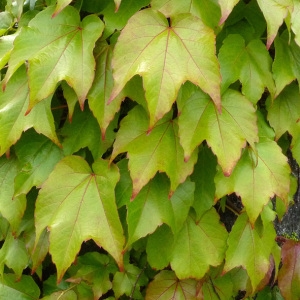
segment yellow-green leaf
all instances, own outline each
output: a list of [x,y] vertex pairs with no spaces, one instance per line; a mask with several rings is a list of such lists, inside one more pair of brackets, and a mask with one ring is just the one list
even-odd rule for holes
[[150,115],[150,128],[170,110],[173,102],[174,102],[181,84],[188,80],[199,86],[202,90],[210,95],[218,109],[221,110],[220,93],[220,79],[219,66],[215,54],[215,36],[213,31],[209,27],[205,26],[201,20],[190,14],[183,14],[177,15],[170,20],[170,26],[164,15],[151,9],[146,9],[137,13],[128,21],[119,38],[115,47],[112,64],[115,83],[110,100],[113,100],[121,91],[125,85],[133,76],[137,74],[142,76]]

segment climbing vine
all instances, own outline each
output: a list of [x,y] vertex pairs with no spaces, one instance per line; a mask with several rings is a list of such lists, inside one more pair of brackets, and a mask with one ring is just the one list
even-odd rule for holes
[[101,0],[0,0],[0,62],[1,76],[0,111],[0,299],[255,299],[300,299],[300,244],[296,234],[281,236],[276,232],[274,222],[281,220],[293,202],[293,197],[297,190],[297,180],[289,165],[288,156],[300,164],[300,1],[253,0],[249,1],[237,0]]

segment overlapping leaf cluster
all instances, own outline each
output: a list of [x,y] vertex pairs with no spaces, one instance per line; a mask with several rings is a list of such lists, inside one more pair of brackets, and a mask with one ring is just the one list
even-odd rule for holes
[[[32,0],[0,1],[0,59],[1,77],[0,110],[0,236],[2,243],[0,254],[0,299],[124,299],[233,299],[238,295],[250,297],[258,293],[258,299],[266,299],[276,295],[285,299],[300,299],[299,242],[286,239],[279,245],[273,223],[277,215],[281,218],[292,200],[297,187],[286,157],[289,151],[300,164],[300,96],[299,91],[300,7],[297,1],[253,0],[249,1],[213,0],[165,1],[97,0]],[[57,272],[49,272],[52,261]]]

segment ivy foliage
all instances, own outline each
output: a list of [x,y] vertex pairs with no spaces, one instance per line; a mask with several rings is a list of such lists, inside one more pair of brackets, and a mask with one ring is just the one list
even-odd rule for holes
[[0,113],[0,299],[193,299],[300,299],[300,243],[296,238],[278,237],[273,221],[284,216],[298,188],[287,158],[292,155],[300,165],[300,2],[267,0],[159,0],[74,0],[0,0],[0,66],[1,70]]

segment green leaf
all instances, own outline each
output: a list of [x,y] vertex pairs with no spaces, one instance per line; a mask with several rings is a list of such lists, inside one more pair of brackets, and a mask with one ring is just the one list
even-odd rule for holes
[[19,197],[13,199],[14,193],[14,181],[19,171],[18,161],[14,158],[6,159],[8,158],[4,157],[0,157],[0,179],[1,177],[0,185],[1,195],[0,208],[0,212],[3,217],[7,219],[11,226],[13,232],[17,232],[16,231],[19,225],[23,216],[26,206],[26,197],[23,195]]
[[2,36],[0,39],[0,69],[1,69],[5,66],[9,59],[11,51],[12,51],[13,47],[13,43],[17,35],[18,34],[14,34],[10,35]]
[[57,17],[55,16],[60,13],[64,8],[72,2],[72,0],[57,0],[57,4],[54,11],[52,15],[52,19],[53,17]]
[[218,2],[221,8],[221,11],[222,15],[219,23],[220,25],[224,23],[230,14],[234,7],[239,1],[240,0],[218,0]]
[[174,244],[174,237],[171,230],[167,225],[164,224],[158,228],[153,234],[149,235],[147,242],[146,250],[147,254],[147,259],[151,267],[157,270],[161,270],[165,268],[169,265],[172,255],[172,251]]
[[14,274],[4,274],[1,280],[0,289],[0,298],[3,300],[12,300],[10,299],[19,300],[39,300],[40,292],[39,288],[32,277],[24,275],[18,280]]
[[281,149],[274,141],[264,140],[257,144],[256,145],[257,155],[249,148],[245,151],[236,166],[230,177],[225,177],[220,170],[215,178],[216,186],[216,198],[219,199],[228,194],[235,193],[241,197],[243,205],[244,205],[250,220],[253,225],[263,208],[274,195],[279,196],[288,206],[288,195],[290,184],[289,173],[290,175],[290,168],[287,161],[287,158],[282,154]]
[[217,161],[216,158],[207,146],[202,145],[199,148],[198,160],[194,168],[194,171],[191,176],[191,180],[195,183],[195,197],[193,207],[197,213],[197,217],[200,218],[204,212],[210,210],[214,203],[215,187],[214,178],[216,174]]
[[23,27],[17,38],[15,39],[14,46],[9,62],[9,68],[5,76],[4,83],[4,88],[15,71],[26,61],[28,62],[28,70],[30,94],[30,103],[27,111],[29,111],[35,104],[49,96],[54,92],[58,82],[65,80],[72,86],[76,93],[79,101],[82,107],[94,78],[95,61],[93,55],[93,50],[96,41],[100,36],[104,26],[100,19],[94,15],[86,16],[81,23],[78,10],[68,5],[56,18],[51,17],[54,12],[54,7],[49,7],[38,14],[32,19],[27,27]]
[[168,180],[164,174],[157,174],[139,193],[134,200],[127,205],[128,212],[127,216],[128,232],[128,240],[126,248],[134,242],[150,233],[154,232],[156,228],[164,223],[169,223],[173,221],[172,209],[171,204],[168,198],[169,190],[169,184]]
[[99,125],[97,121],[87,106],[82,112],[77,106],[71,121],[71,123],[67,120],[61,130],[61,134],[63,138],[63,151],[65,155],[70,155],[86,147],[88,147],[92,154],[94,159],[97,159],[103,155],[106,151],[113,143],[114,137],[110,137],[109,133],[106,139],[101,139],[101,133]]
[[205,213],[199,220],[195,220],[191,217],[187,218],[186,222],[181,230],[176,237],[171,262],[171,266],[179,279],[192,278],[201,279],[209,269],[210,266],[217,266],[221,264],[225,256],[227,235],[225,228],[219,223],[219,216],[213,207],[212,209]]
[[291,132],[291,133],[293,137],[292,143],[291,145],[293,157],[294,157],[299,165],[300,165],[300,121],[299,119],[293,128]]
[[164,300],[179,299],[194,300],[198,299],[197,294],[197,281],[193,280],[194,279],[179,280],[176,276],[173,271],[161,271],[147,287],[145,300],[151,300],[166,299]]
[[243,96],[239,92],[232,90],[227,90],[222,97],[222,114],[218,113],[209,97],[198,89],[193,87],[189,84],[182,88],[194,89],[194,93],[192,93],[190,98],[179,100],[185,102],[182,108],[182,111],[179,117],[179,131],[180,141],[185,153],[185,159],[187,160],[196,147],[205,140],[212,149],[218,158],[218,162],[226,175],[230,175],[238,160],[241,154],[241,149],[245,147],[247,142],[255,149],[254,143],[258,141],[255,111],[253,105]]
[[39,135],[32,131],[27,131],[22,137],[15,147],[16,154],[21,164],[22,168],[18,173],[15,179],[15,188],[14,195],[27,194],[33,186],[39,187],[46,179],[51,172],[58,161],[63,157],[61,149],[51,141],[45,137],[41,135]]
[[130,20],[122,31],[114,50],[112,65],[113,65],[115,85],[110,100],[113,100],[120,92],[130,78],[137,74],[143,76],[144,87],[146,92],[146,98],[150,115],[150,128],[170,110],[181,84],[188,80],[200,86],[203,90],[211,96],[219,111],[221,109],[220,96],[220,79],[219,68],[215,53],[215,37],[213,31],[207,27],[197,18],[189,14],[180,14],[171,19],[171,28],[166,18],[159,12],[149,9],[145,9],[135,14]]
[[233,83],[239,79],[242,84],[242,92],[251,102],[256,103],[261,97],[266,86],[271,94],[274,95],[275,89],[271,71],[271,58],[263,43],[259,40],[252,40],[246,45],[243,37],[237,34],[233,34],[226,37],[220,50],[219,55],[219,61],[221,66],[222,82],[224,91]]
[[300,3],[297,1],[293,1],[293,7],[291,19],[291,28],[292,30],[295,34],[295,41],[300,48],[300,21],[299,23],[300,15]]
[[172,17],[177,15],[181,13],[190,13],[198,17],[208,26],[212,28],[216,27],[218,25],[221,15],[221,10],[219,5],[216,0],[196,0],[198,1],[192,0],[187,1],[173,0],[151,0],[151,8],[158,10],[163,13],[167,17]]
[[277,34],[279,27],[282,25],[283,21],[293,9],[293,5],[294,1],[290,0],[257,0],[258,3],[263,13],[267,23],[267,49],[269,49],[275,38]]
[[117,267],[110,259],[107,255],[100,254],[96,252],[89,252],[84,255],[79,257],[77,263],[78,269],[76,273],[71,277],[67,279],[67,283],[68,282],[74,283],[83,282],[87,284],[92,287],[95,299],[99,298],[104,294],[108,292],[112,287],[112,283],[109,276],[117,271]]
[[299,299],[300,295],[300,276],[299,272],[300,268],[300,241],[287,240],[282,247],[282,266],[279,271],[278,278],[278,285],[282,294],[285,299],[289,299],[294,300]]
[[26,73],[24,67],[21,67],[11,79],[6,88],[5,92],[0,91],[0,125],[1,129],[0,142],[0,156],[7,152],[12,145],[20,138],[22,132],[32,127],[39,133],[41,133],[50,138],[56,144],[60,145],[57,137],[55,131],[53,116],[51,112],[51,97],[47,98],[41,103],[37,104],[29,114],[25,115],[29,103],[28,94],[28,85]]
[[4,268],[5,265],[14,271],[14,272],[19,280],[22,275],[23,270],[28,266],[29,260],[29,256],[24,241],[20,238],[15,238],[10,231],[7,235],[3,245],[0,251],[0,274],[3,278]]
[[13,24],[13,15],[10,13],[6,11],[2,12],[0,12],[0,36],[4,35],[9,29]]
[[41,300],[58,300],[56,299],[63,300],[77,300],[78,298],[77,294],[72,290],[65,290],[67,291],[62,291],[56,292],[48,296],[43,297]]
[[292,83],[284,89],[278,97],[272,102],[270,98],[267,100],[268,120],[274,129],[276,138],[277,141],[286,131],[292,132],[293,128],[296,124],[299,119],[300,113],[300,102],[299,87],[296,83]]
[[[156,173],[157,171],[164,172],[169,176],[171,183],[171,191],[174,191],[181,182],[184,182],[187,176],[192,173],[194,164],[196,159],[196,152],[194,152],[188,162],[184,162],[183,150],[179,143],[178,134],[178,128],[176,120],[171,120],[171,114],[167,115],[157,123],[150,133],[148,129],[149,120],[146,112],[141,106],[137,106],[131,110],[121,123],[120,129],[117,134],[111,159],[111,162],[119,153],[128,152],[130,174],[133,181],[133,193],[132,198],[134,198],[139,192]],[[166,156],[166,149],[169,150]]]
[[238,266],[245,268],[251,280],[252,288],[254,292],[261,281],[265,276],[269,268],[269,259],[270,253],[269,248],[270,248],[265,239],[260,236],[257,226],[253,227],[250,222],[246,213],[242,213],[238,218],[233,226],[228,239],[228,248],[226,252],[226,257],[224,271],[227,272]]
[[69,156],[60,161],[43,185],[37,200],[35,214],[36,222],[36,243],[37,243],[43,230],[47,227],[50,231],[50,251],[53,260],[56,265],[58,274],[58,281],[61,279],[66,270],[74,260],[76,255],[80,249],[81,243],[86,240],[92,239],[110,253],[116,260],[121,269],[123,266],[123,261],[122,250],[124,242],[123,232],[117,211],[114,195],[114,189],[116,184],[119,179],[119,174],[116,167],[112,165],[109,167],[107,162],[103,160],[97,160],[92,166],[93,172],[88,165],[81,157],[73,156]]

